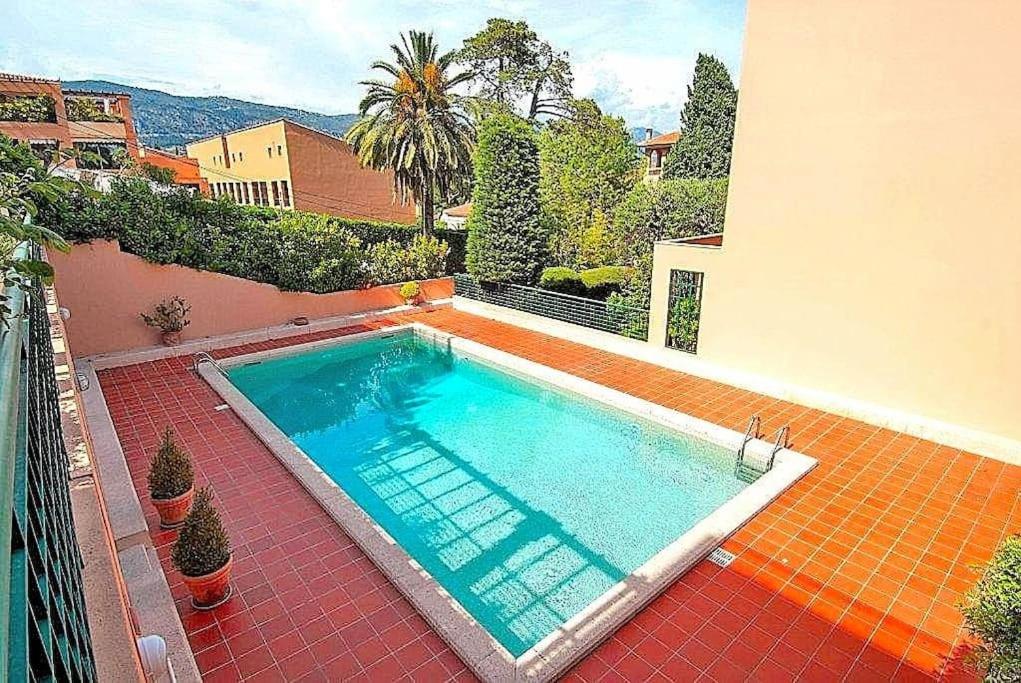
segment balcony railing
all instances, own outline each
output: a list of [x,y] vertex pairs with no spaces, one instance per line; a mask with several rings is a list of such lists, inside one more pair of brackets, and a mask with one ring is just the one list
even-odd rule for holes
[[597,330],[644,341],[648,338],[649,311],[611,302],[589,299],[547,290],[511,284],[480,283],[466,275],[454,275],[455,295],[486,303],[505,307]]
[[[68,459],[62,436],[59,403],[48,317],[42,286],[36,281],[27,292],[14,286],[7,289],[11,313],[0,324],[0,681],[94,681],[96,677],[89,629],[87,624],[81,571],[83,562],[75,539],[68,481]],[[29,247],[20,247],[23,256]]]

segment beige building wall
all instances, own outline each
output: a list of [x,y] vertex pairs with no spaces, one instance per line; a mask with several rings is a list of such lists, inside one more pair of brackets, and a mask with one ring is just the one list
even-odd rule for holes
[[[289,204],[293,207],[293,185],[291,181],[289,157],[286,141],[285,124],[282,120],[194,142],[186,146],[188,156],[198,160],[200,175],[208,180],[212,188],[219,183],[248,183],[249,204],[255,204],[251,187],[252,182],[288,181]],[[270,206],[273,201],[271,187],[269,193]]]
[[993,437],[1001,450],[1021,445],[1021,156],[1021,3],[1014,0],[953,1],[949,0],[750,0],[724,246],[717,250],[665,244],[656,248],[650,344],[664,344],[667,284],[671,267],[705,272],[698,356],[702,362],[786,385],[794,385]]

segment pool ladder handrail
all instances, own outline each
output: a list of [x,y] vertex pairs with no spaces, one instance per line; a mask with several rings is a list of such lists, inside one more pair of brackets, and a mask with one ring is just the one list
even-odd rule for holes
[[781,450],[789,447],[790,424],[784,426],[778,431],[776,440],[768,461],[767,463],[766,472],[772,469],[777,453]]
[[194,355],[193,369],[197,372],[201,363],[206,362],[211,363],[221,374],[226,375],[226,373],[222,366],[207,352],[199,352]]
[[750,419],[741,445],[737,452],[737,457],[735,467],[735,473],[745,466],[744,460],[747,444],[759,436],[759,430],[761,425],[761,421],[759,415],[753,415]]

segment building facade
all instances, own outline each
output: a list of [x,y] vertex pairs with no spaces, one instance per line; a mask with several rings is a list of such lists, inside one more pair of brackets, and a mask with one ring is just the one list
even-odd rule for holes
[[647,159],[647,165],[645,173],[645,181],[657,181],[661,176],[663,168],[663,163],[666,157],[680,138],[680,133],[676,131],[653,136],[652,128],[646,128],[645,139],[637,145]]
[[911,0],[894,3],[814,3],[797,0],[750,2],[725,231],[721,245],[666,242],[655,246],[649,343],[663,347],[683,336],[674,312],[696,310],[695,358],[721,375],[814,405],[903,427],[962,447],[1021,459],[1021,234],[1015,189],[1021,184],[1021,144],[1016,115],[1021,83],[1015,28],[1021,24],[1021,4],[1007,0],[985,3],[981,12],[963,4]]
[[65,163],[70,166],[101,169],[118,168],[126,158],[138,159],[138,143],[132,117],[130,95],[121,93],[73,91],[63,89],[59,80],[0,73],[0,133],[29,145],[39,157],[50,163],[73,151],[77,153],[76,158]]
[[140,148],[139,153],[139,161],[143,164],[149,164],[156,167],[169,170],[174,173],[174,183],[189,188],[204,195],[208,196],[210,192],[208,181],[201,175],[197,160],[189,157],[177,155],[163,150]]
[[213,197],[228,196],[240,204],[312,211],[351,218],[412,223],[417,219],[413,204],[402,204],[394,198],[392,173],[363,168],[348,144],[342,140],[284,119],[280,119],[187,144],[187,155],[197,160],[200,174],[208,183]]

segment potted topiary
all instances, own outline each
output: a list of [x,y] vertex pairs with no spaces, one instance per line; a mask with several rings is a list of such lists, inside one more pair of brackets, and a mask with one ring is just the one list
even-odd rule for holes
[[217,510],[212,504],[212,492],[208,486],[197,492],[194,504],[171,550],[171,562],[182,575],[183,579],[192,596],[192,604],[196,609],[207,610],[223,604],[231,596],[230,576],[232,561],[230,543]]
[[192,307],[182,298],[175,296],[164,300],[155,306],[152,315],[141,313],[140,315],[146,325],[160,329],[163,343],[168,346],[175,346],[181,342],[181,333],[185,327],[189,325],[190,321],[187,316]]
[[407,305],[417,305],[421,300],[421,292],[419,284],[412,280],[401,285],[399,292],[404,299]]
[[150,461],[148,477],[148,485],[151,501],[159,513],[161,528],[168,529],[180,527],[191,508],[194,495],[194,473],[189,455],[176,445],[172,429],[168,426],[165,430],[159,448]]

